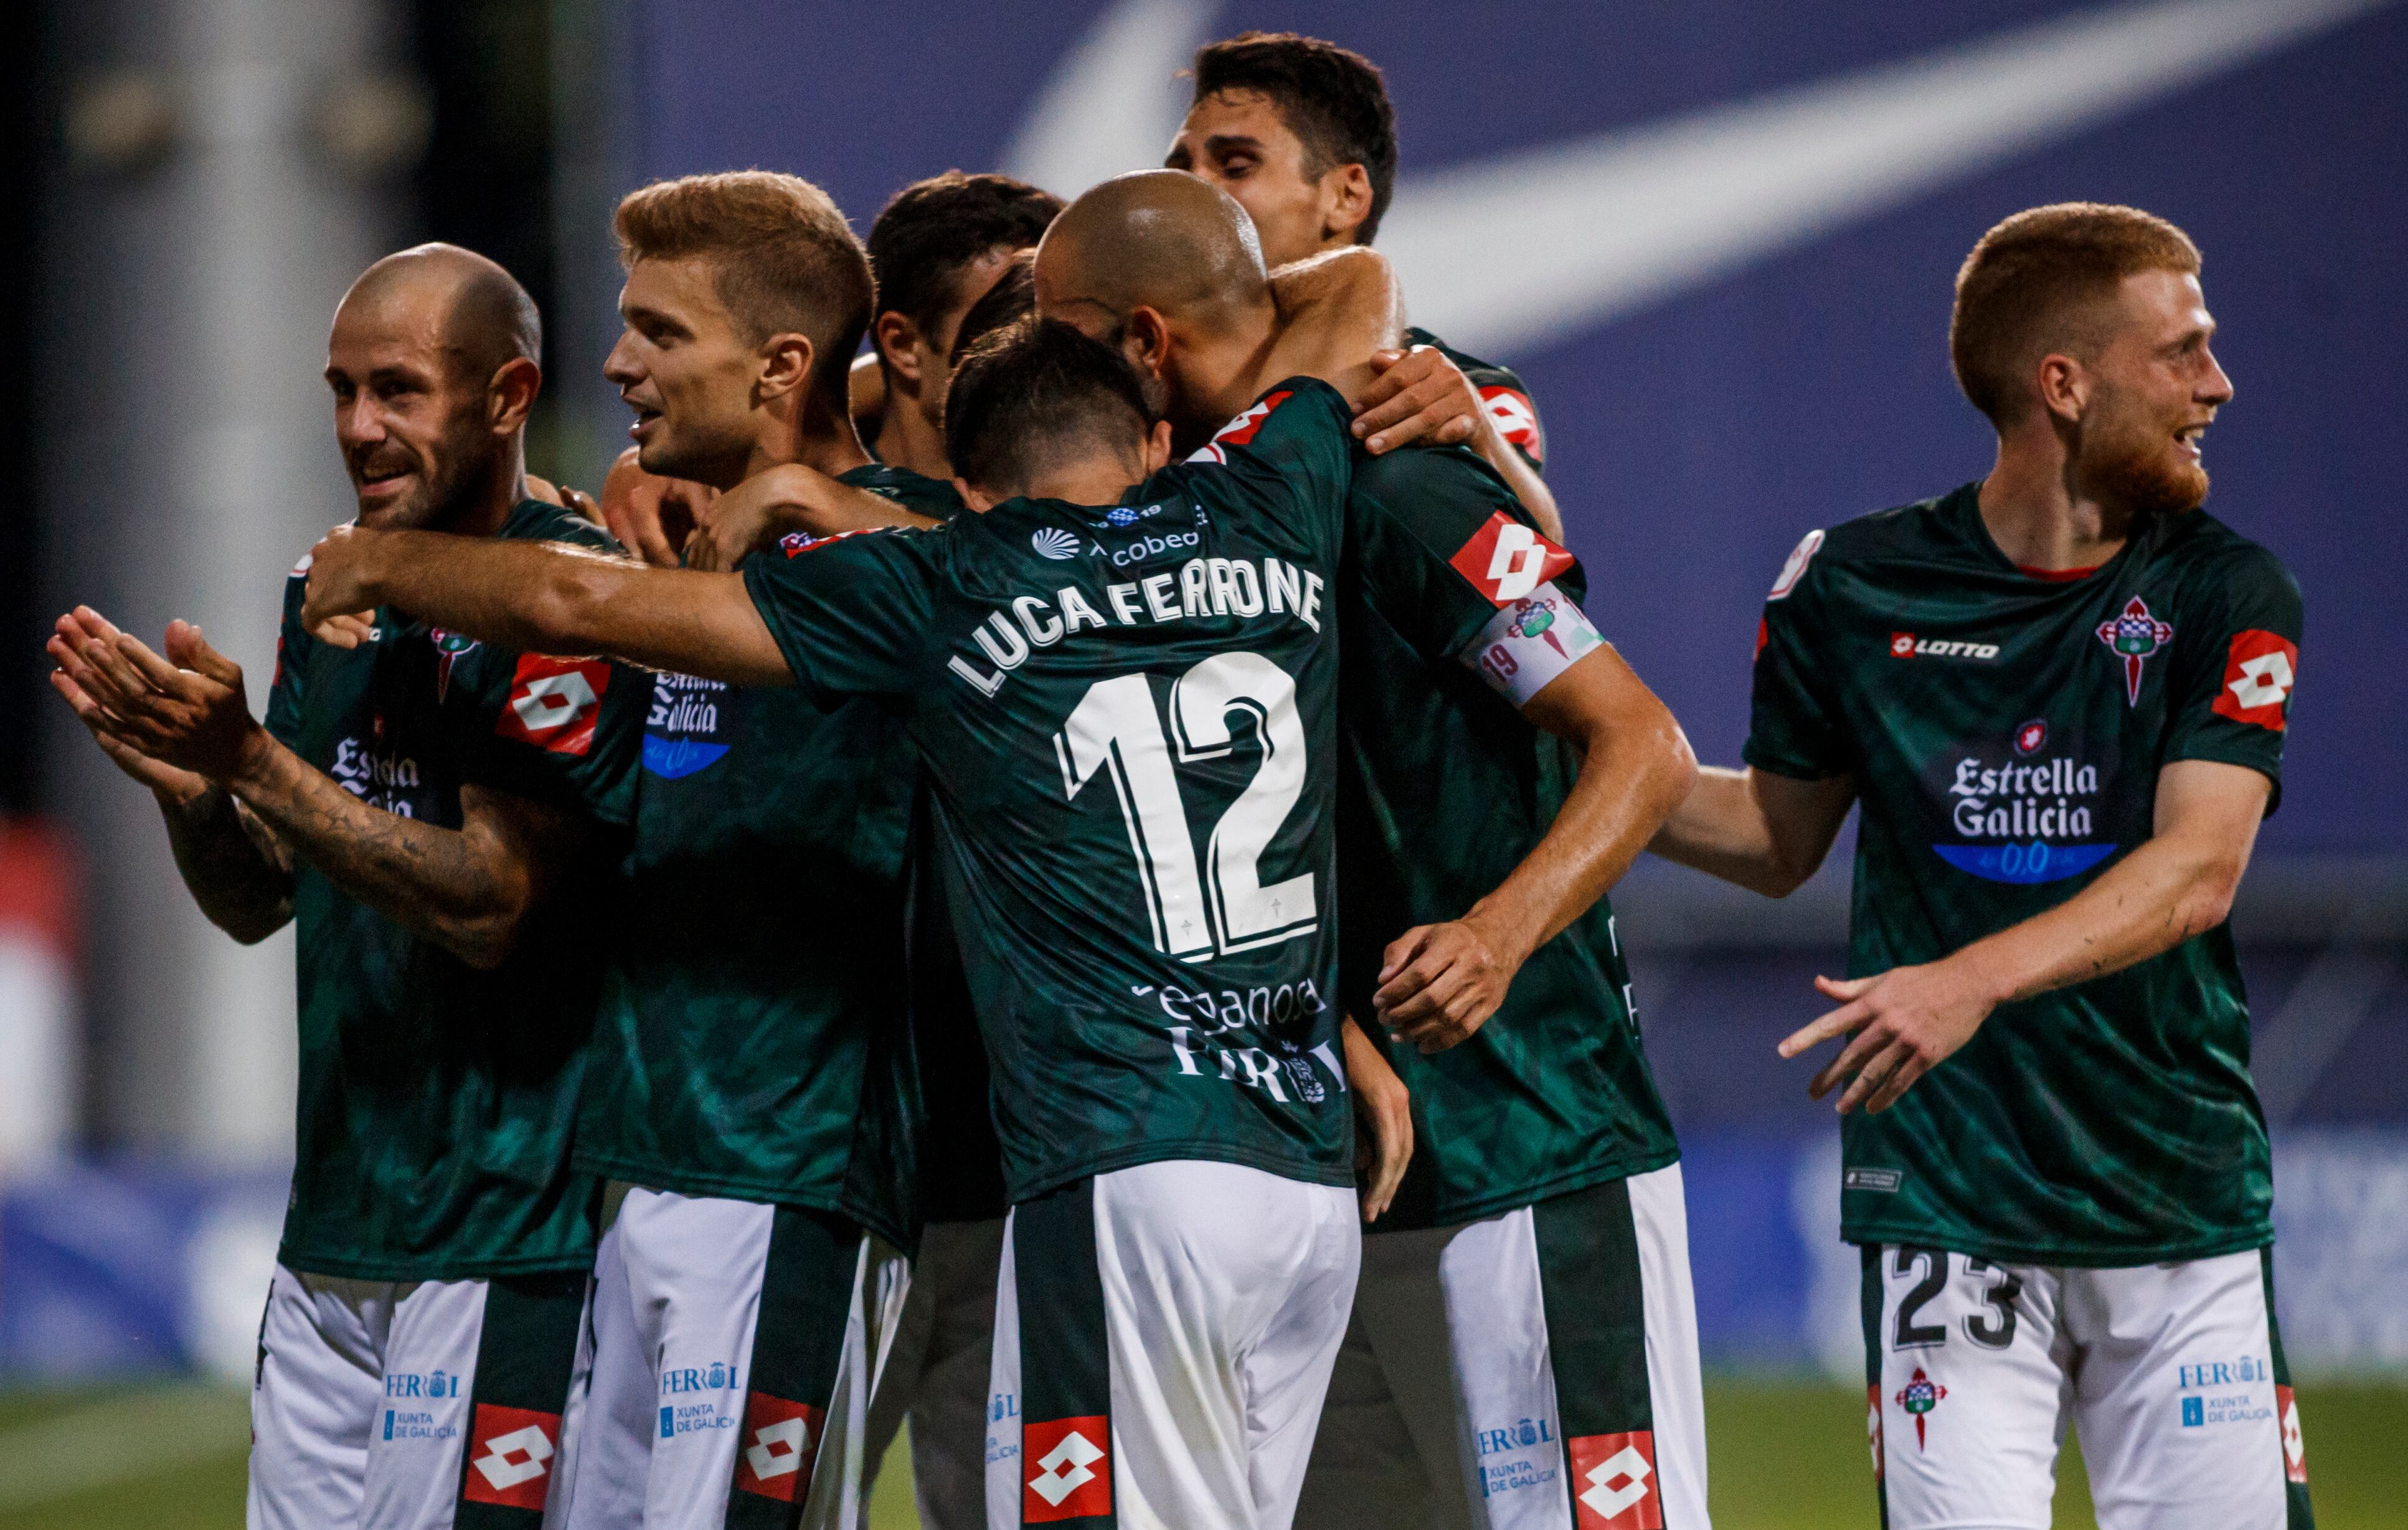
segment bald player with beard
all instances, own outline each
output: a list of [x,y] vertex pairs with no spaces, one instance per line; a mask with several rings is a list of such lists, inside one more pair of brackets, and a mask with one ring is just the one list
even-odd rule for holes
[[[550,1492],[562,1438],[601,1185],[571,1165],[569,1137],[602,963],[591,924],[559,891],[599,874],[624,841],[643,690],[604,660],[554,660],[462,638],[393,608],[376,610],[349,647],[314,638],[300,619],[308,560],[287,580],[280,661],[263,724],[249,712],[241,671],[184,622],[169,626],[163,658],[84,607],[58,622],[53,681],[110,758],[158,798],[180,874],[208,918],[245,944],[296,923],[300,1041],[296,1166],[254,1375],[248,1523],[255,1530],[531,1525],[560,1503]],[[325,373],[363,528],[426,528],[480,540],[611,548],[601,532],[526,493],[522,434],[539,386],[539,321],[523,290],[489,259],[432,244],[385,258],[360,278],[336,312]]]
[[[1666,1523],[1703,1523],[1705,1474],[1701,1392],[1677,1144],[1640,1046],[1627,969],[1607,893],[1688,791],[1696,765],[1677,723],[1587,620],[1583,572],[1487,465],[1454,446],[1356,455],[1350,492],[1346,558],[1333,605],[1341,627],[1340,835],[1341,997],[1380,1040],[1412,1095],[1416,1155],[1386,1219],[1374,1225],[1299,1512],[1311,1525],[1495,1525],[1568,1522],[1577,1481],[1633,1448],[1653,1465],[1632,1480]],[[1167,170],[1112,180],[1059,218],[1040,246],[1035,272],[1039,308],[1115,343],[1155,385],[1182,446],[1195,446],[1265,385],[1259,359],[1282,319],[1247,226],[1195,261],[1160,230],[1225,200],[1205,183]]]

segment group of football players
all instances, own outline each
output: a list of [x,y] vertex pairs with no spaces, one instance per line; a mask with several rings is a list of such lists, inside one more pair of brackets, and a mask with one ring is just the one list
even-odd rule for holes
[[528,478],[522,437],[541,380],[539,316],[500,266],[452,245],[408,249],[369,267],[335,313],[326,374],[358,512],[293,570],[264,723],[236,666],[179,622],[156,651],[83,607],[59,620],[54,682],[112,760],[156,794],[181,875],[209,919],[246,942],[297,922],[301,1058],[294,1188],[258,1345],[249,1511],[252,1527],[860,1525],[871,1480],[903,1421],[925,1525],[1704,1527],[1708,1451],[1677,1144],[1645,1063],[1611,889],[1644,849],[1777,897],[1804,881],[1861,804],[1850,972],[1784,1053],[1844,1041],[1810,1088],[1840,1094],[1845,1237],[1861,1247],[1871,1465],[1886,1524],[2044,1526],[2062,1427],[2077,1423],[2105,1525],[2305,1525],[2304,1457],[2271,1308],[2269,1167],[2226,911],[2278,781],[2300,608],[2282,565],[2204,514],[2199,436],[2228,398],[2187,237],[2136,209],[2069,203],[2014,215],[1985,235],[1958,275],[1952,360],[2000,443],[1989,474],[1948,494],[1806,535],[1764,608],[1746,769],[1699,769],[1676,722],[1602,637],[1544,479],[1539,416],[1516,378],[1400,324],[1410,297],[1371,246],[1396,175],[1396,129],[1378,70],[1328,42],[1254,32],[1205,47],[1167,164],[1061,201],[1008,177],[951,172],[903,189],[862,240],[811,183],[756,170],[650,184],[618,207],[624,332],[604,365],[636,419],[596,500]]

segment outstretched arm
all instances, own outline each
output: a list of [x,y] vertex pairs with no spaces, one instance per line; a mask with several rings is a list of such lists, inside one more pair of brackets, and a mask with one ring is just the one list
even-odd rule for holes
[[1885,1110],[1919,1078],[1967,1042],[1997,1006],[2101,977],[2145,961],[2224,922],[2247,864],[2272,787],[2267,777],[2251,768],[2214,761],[2187,760],[2167,765],[2159,773],[2152,836],[2072,899],[1932,963],[1845,980],[1817,978],[1818,990],[1840,1005],[1780,1044],[1784,1058],[1850,1032],[1856,1038],[1813,1080],[1809,1092],[1818,1099],[1846,1080],[1837,1110]]
[[1405,350],[1382,350],[1370,358],[1377,376],[1354,402],[1357,413],[1353,433],[1375,457],[1408,444],[1467,444],[1498,472],[1546,537],[1560,544],[1565,539],[1560,510],[1543,478],[1503,436],[1474,384],[1443,351],[1426,344]]
[[1442,1051],[1471,1036],[1500,1005],[1514,975],[1529,954],[1588,909],[1622,875],[1690,788],[1696,766],[1686,739],[1670,713],[1610,646],[1600,643],[1522,703],[1523,713],[1539,728],[1579,745],[1584,753],[1576,781],[1545,835],[1502,883],[1457,921],[1411,929],[1387,947],[1375,1004],[1382,1023],[1426,1052]]
[[[197,628],[177,622],[165,636],[170,662],[126,635],[83,640],[61,667],[94,711],[88,722],[127,748],[209,783],[272,833],[273,841],[321,871],[352,896],[442,944],[471,965],[493,967],[510,951],[526,918],[559,874],[581,859],[586,825],[556,809],[471,785],[462,788],[463,826],[455,831],[423,823],[366,805],[276,740],[249,712],[240,668],[204,642]],[[231,856],[231,843],[221,827],[208,848]],[[290,914],[290,874],[287,863],[283,908]]]
[[1278,311],[1277,329],[1260,376],[1267,381],[1291,376],[1311,376],[1329,382],[1351,401],[1370,386],[1376,376],[1372,353],[1394,348],[1402,323],[1401,291],[1387,259],[1366,247],[1349,247],[1283,266],[1271,279],[1271,293]]
[[1771,897],[1784,897],[1811,878],[1823,863],[1856,795],[1854,778],[1843,775],[1817,780],[1802,780],[1759,770],[1700,766],[1694,788],[1665,822],[1647,848],[1658,855]]
[[434,623],[506,647],[546,653],[608,653],[645,665],[742,685],[792,684],[791,670],[738,575],[651,567],[620,558],[549,542],[499,540],[413,531],[378,532],[347,527],[337,529],[313,550],[304,619],[310,625],[337,614],[390,606]]
[[819,536],[882,527],[934,527],[940,522],[907,509],[892,499],[840,481],[802,464],[785,464],[767,469],[716,497],[695,519],[695,530],[684,545],[684,566],[707,572],[732,570],[748,554],[765,550],[791,531]]

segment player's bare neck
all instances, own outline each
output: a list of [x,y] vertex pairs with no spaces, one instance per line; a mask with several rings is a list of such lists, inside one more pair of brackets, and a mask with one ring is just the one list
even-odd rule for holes
[[890,391],[875,444],[878,461],[943,481],[953,476],[940,434],[920,410],[918,398],[898,391]]
[[774,466],[796,463],[833,478],[872,463],[849,413],[813,402],[803,408],[790,427],[768,430],[755,445],[743,475],[747,479]]
[[2094,568],[2115,557],[2128,536],[2129,521],[2077,491],[2063,463],[2002,441],[1998,462],[1980,486],[1977,505],[1985,528],[1998,550],[2020,568],[2058,572]]

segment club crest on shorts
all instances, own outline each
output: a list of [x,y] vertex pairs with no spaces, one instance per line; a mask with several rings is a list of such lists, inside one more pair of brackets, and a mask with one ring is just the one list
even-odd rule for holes
[[1098,1415],[1025,1423],[1023,1444],[1024,1495],[1023,1523],[1047,1523],[1105,1515],[1112,1512],[1110,1418]]
[[1664,1521],[1654,1460],[1652,1429],[1570,1437],[1568,1442],[1578,1530],[1662,1530]]
[[2136,706],[2145,661],[2158,652],[2174,636],[2173,626],[2156,617],[2139,594],[2131,596],[2118,616],[2100,624],[2095,631],[2100,641],[2122,658],[2128,691],[2128,706]]
[[1922,1367],[1916,1366],[1906,1386],[1895,1395],[1896,1405],[1914,1418],[1919,1452],[1926,1447],[1926,1418],[1947,1394],[1947,1388],[1929,1379]]
[[544,1508],[552,1461],[557,1451],[561,1422],[559,1414],[479,1402],[476,1407],[461,1494],[463,1500],[540,1511]]
[[744,1430],[737,1459],[735,1486],[742,1491],[783,1502],[799,1502],[808,1488],[822,1436],[825,1410],[753,1390],[748,1394]]

